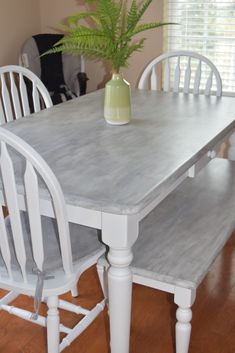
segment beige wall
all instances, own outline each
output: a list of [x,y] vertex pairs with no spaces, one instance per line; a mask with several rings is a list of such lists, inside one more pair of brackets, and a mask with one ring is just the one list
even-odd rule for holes
[[11,64],[18,64],[18,57],[22,43],[24,42],[26,38],[40,31],[40,8],[38,0],[0,0],[0,66]]
[[[0,0],[0,66],[8,64],[13,64],[18,62],[18,57],[21,46],[26,39],[34,34],[42,32],[58,32],[59,25],[69,16],[81,10],[81,0]],[[123,70],[126,79],[131,83],[133,88],[136,84],[139,76],[143,69],[150,60],[162,52],[162,40],[161,29],[145,32],[142,36],[147,38],[142,52],[134,53],[129,63],[129,67]],[[105,67],[103,63],[96,61],[86,61],[86,70],[90,79],[88,82],[88,90],[91,91],[103,86],[110,76],[110,72]],[[162,16],[162,4],[163,0],[154,0],[145,16],[145,21],[150,21],[161,20]]]
[[[160,28],[156,30],[152,30],[143,34],[143,37],[147,38],[143,52],[133,54],[128,69],[123,70],[126,79],[130,82],[133,87],[135,86],[140,74],[148,62],[154,57],[158,55],[162,52],[162,32]],[[43,32],[52,32],[59,27],[59,23],[64,21],[69,15],[77,13],[82,7],[78,5],[82,1],[78,0],[41,0],[41,28]],[[109,78],[110,74],[102,63],[96,61],[92,62],[87,61],[86,70],[90,79],[88,82],[88,91],[93,90],[104,86],[105,81]],[[145,19],[147,21],[161,20],[163,11],[163,0],[154,0],[146,14]]]

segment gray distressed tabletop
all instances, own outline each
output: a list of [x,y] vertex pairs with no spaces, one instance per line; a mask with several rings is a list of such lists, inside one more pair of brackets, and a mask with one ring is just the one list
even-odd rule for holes
[[148,91],[132,90],[132,120],[130,124],[122,126],[112,126],[107,124],[103,118],[103,90],[101,90],[59,105],[22,119],[7,124],[3,126],[21,137],[30,144],[43,156],[58,178],[65,195],[66,203],[96,210],[119,214],[132,214],[137,213],[163,192],[183,173],[217,142],[235,128],[235,99],[227,97],[220,98]]

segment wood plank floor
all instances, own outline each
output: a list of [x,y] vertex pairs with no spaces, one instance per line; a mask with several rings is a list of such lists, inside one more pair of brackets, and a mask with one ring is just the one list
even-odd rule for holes
[[[222,252],[217,258],[210,271],[198,290],[196,302],[193,307],[193,328],[190,349],[189,353],[235,353],[235,233]],[[175,308],[172,295],[134,284],[133,295],[133,307],[131,337],[131,353],[174,353],[174,338]],[[46,353],[46,342],[45,329],[0,311],[0,352],[9,353]],[[108,318],[106,310],[96,320],[70,347],[65,350],[66,353],[109,353]],[[72,301],[91,308],[102,296],[94,266],[84,274],[79,283],[80,298]],[[32,307],[32,300],[24,296],[15,299],[15,303],[27,309]],[[62,312],[62,322],[72,326],[76,321],[76,315]],[[43,304],[42,312],[46,311]],[[66,293],[65,297],[71,297]]]

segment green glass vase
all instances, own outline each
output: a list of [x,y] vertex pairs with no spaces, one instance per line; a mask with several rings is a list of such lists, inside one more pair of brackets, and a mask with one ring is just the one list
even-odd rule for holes
[[113,73],[111,81],[107,82],[105,88],[104,111],[104,115],[105,119],[109,124],[116,125],[121,125],[126,124],[130,122],[131,114],[131,105],[130,84],[125,80],[123,78],[121,74]]

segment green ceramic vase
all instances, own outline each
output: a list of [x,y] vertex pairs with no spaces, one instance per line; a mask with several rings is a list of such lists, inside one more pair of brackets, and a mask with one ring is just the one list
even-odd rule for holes
[[106,120],[109,124],[116,125],[121,125],[129,123],[131,116],[131,106],[130,87],[129,83],[123,79],[122,75],[114,73],[111,80],[107,82],[105,88],[104,111],[104,116]]

